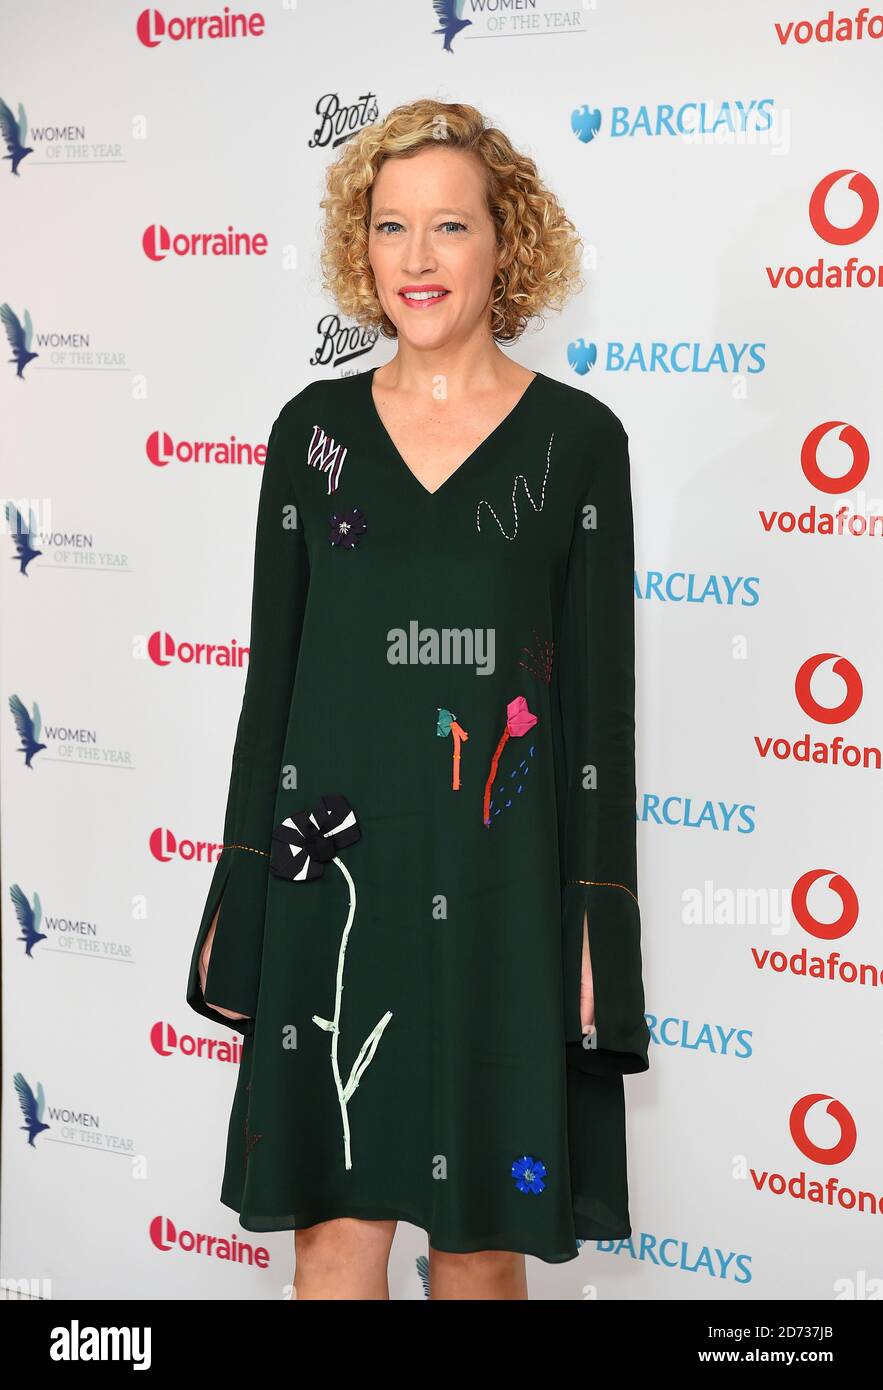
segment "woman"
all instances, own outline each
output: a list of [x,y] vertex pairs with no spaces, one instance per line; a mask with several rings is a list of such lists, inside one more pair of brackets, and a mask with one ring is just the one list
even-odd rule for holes
[[244,1036],[221,1195],[249,1231],[295,1229],[297,1298],[388,1298],[387,1258],[398,1218],[427,1230],[432,1298],[526,1298],[524,1253],[555,1263],[575,1258],[581,1241],[629,1235],[622,1074],[648,1069],[636,878],[633,537],[627,437],[615,414],[585,391],[516,365],[500,349],[548,306],[560,306],[579,285],[579,238],[533,165],[472,107],[420,99],[355,136],[329,171],[323,262],[327,285],[345,314],[398,340],[393,361],[357,375],[313,382],[284,406],[271,431],[258,508],[249,666],[233,756],[224,838],[192,956],[187,1001],[207,1018],[229,1021]]

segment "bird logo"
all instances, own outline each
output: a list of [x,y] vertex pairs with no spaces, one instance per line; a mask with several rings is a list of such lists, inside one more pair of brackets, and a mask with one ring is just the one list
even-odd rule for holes
[[23,325],[8,303],[3,303],[0,307],[0,319],[6,332],[13,355],[8,361],[17,365],[16,376],[22,380],[24,367],[39,354],[30,350],[33,337],[33,327],[29,312],[25,309]]
[[451,42],[461,30],[471,25],[472,21],[461,19],[462,0],[433,0],[433,7],[440,27],[432,31],[435,34],[444,34],[443,51],[452,52]]
[[34,1139],[39,1133],[51,1127],[41,1120],[45,1110],[45,1098],[42,1083],[38,1084],[36,1096],[21,1072],[15,1074],[13,1079],[25,1121],[21,1128],[28,1132],[28,1144],[35,1148]]
[[19,572],[27,578],[27,565],[43,552],[33,546],[36,529],[34,516],[32,511],[27,524],[18,509],[12,502],[6,502],[5,515],[10,528],[10,534],[14,536],[16,553],[13,558],[19,563]]
[[28,129],[25,111],[21,101],[18,106],[18,118],[17,120],[9,106],[0,97],[0,136],[6,145],[8,153],[2,157],[10,161],[12,174],[18,176],[18,166],[27,155],[33,152],[32,147],[28,147],[23,143]]
[[35,893],[32,907],[21,887],[17,883],[10,886],[10,895],[18,922],[22,930],[22,936],[16,939],[26,945],[25,955],[32,958],[32,948],[41,940],[47,939],[47,935],[39,930],[42,918],[42,909],[39,895]]
[[9,699],[9,704],[21,741],[19,750],[25,754],[25,766],[32,768],[32,757],[39,751],[45,749],[47,745],[39,741],[42,724],[39,708],[35,701],[33,708],[33,715],[29,714],[26,707],[18,695],[13,694]]

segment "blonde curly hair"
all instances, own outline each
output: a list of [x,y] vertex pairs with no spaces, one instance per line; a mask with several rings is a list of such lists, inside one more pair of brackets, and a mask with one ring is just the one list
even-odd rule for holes
[[325,211],[320,258],[324,284],[344,315],[393,339],[398,332],[380,304],[368,255],[371,186],[386,158],[412,156],[425,147],[440,144],[474,153],[485,167],[487,206],[497,225],[498,257],[491,299],[490,328],[495,341],[511,343],[521,336],[530,320],[548,308],[561,309],[569,297],[584,287],[581,275],[582,242],[553,193],[541,181],[534,161],[517,151],[503,132],[487,125],[483,114],[473,106],[424,98],[394,108],[383,121],[360,130],[326,172],[326,195],[319,204]]

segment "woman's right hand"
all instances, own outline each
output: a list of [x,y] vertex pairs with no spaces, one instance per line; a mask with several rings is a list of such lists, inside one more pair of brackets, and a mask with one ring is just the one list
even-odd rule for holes
[[[215,932],[220,911],[219,905],[201,951],[199,961],[199,971],[200,985],[205,999],[205,991],[207,974]],[[233,1019],[243,1019],[251,1016],[227,1009],[221,1006],[212,1005],[207,999],[205,1005],[226,1017]]]

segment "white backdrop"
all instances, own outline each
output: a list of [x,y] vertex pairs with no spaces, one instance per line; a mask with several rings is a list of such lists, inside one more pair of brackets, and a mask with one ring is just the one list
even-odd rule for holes
[[[488,3],[462,0],[464,27],[445,52],[430,0],[290,0],[253,11],[246,37],[181,36],[189,19],[226,10],[36,0],[0,13],[0,123],[10,159],[0,165],[0,300],[9,358],[0,363],[3,497],[34,521],[23,574],[12,535],[0,536],[3,1009],[2,1276],[54,1297],[285,1298],[293,1269],[292,1233],[250,1234],[218,1199],[235,1063],[208,1054],[237,1037],[197,1017],[184,1002],[187,968],[212,869],[196,845],[218,844],[245,668],[193,659],[196,643],[247,644],[259,464],[224,464],[207,445],[264,445],[279,407],[310,380],[369,368],[393,353],[340,320],[321,290],[317,258],[324,167],[347,135],[421,94],[476,104],[539,164],[587,243],[587,292],[513,349],[519,362],[590,390],[618,413],[630,436],[636,531],[639,859],[651,1071],[627,1080],[632,1240],[558,1266],[529,1260],[532,1297],[675,1299],[880,1297],[883,1124],[881,1117],[881,656],[879,603],[883,469],[879,379],[883,160],[878,123],[883,17],[844,7],[840,39],[826,39],[827,4]],[[420,1299],[423,1232],[401,1224],[390,1263],[393,1298]],[[250,255],[177,254],[169,239],[230,229],[257,239]],[[223,1259],[207,1240],[235,1238],[261,1252],[257,1268]],[[12,704],[41,719],[29,769]],[[826,535],[818,514],[847,506],[845,535]],[[854,256],[872,283],[836,285]],[[794,756],[804,734],[829,760]],[[860,751],[860,766],[844,765],[837,739]],[[823,978],[800,968],[801,955],[825,962]],[[29,1141],[25,1107],[45,1126]],[[825,284],[803,283],[821,257]]]

